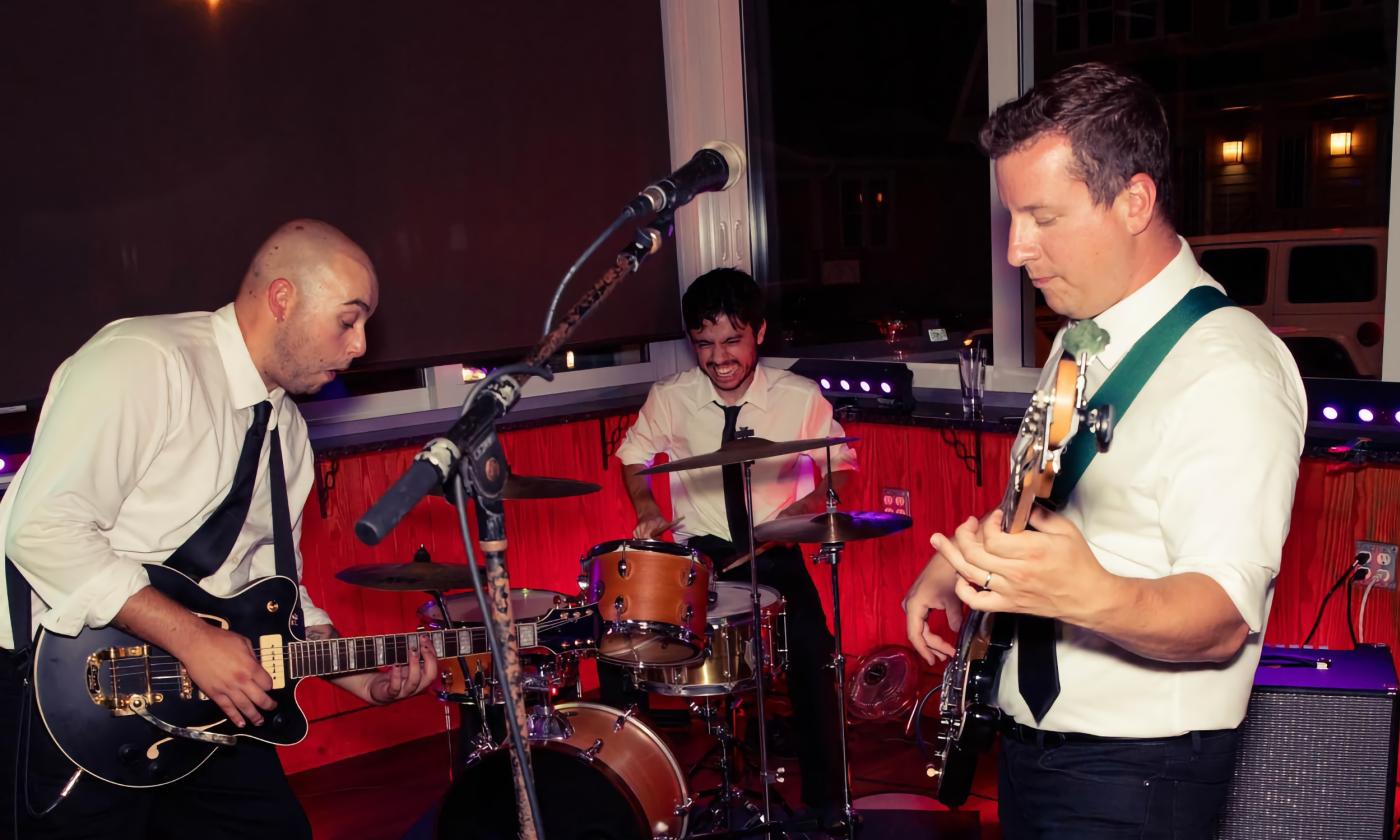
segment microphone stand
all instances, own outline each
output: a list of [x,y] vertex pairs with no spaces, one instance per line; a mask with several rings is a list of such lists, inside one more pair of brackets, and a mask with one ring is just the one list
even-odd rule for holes
[[[513,713],[506,715],[513,747],[512,763],[516,784],[518,814],[523,840],[543,840],[545,834],[527,748],[522,733],[527,725],[518,652],[505,558],[507,543],[502,495],[509,468],[494,425],[518,401],[523,384],[533,375],[553,379],[546,363],[573,333],[592,308],[601,302],[626,275],[636,272],[646,257],[657,252],[672,228],[672,211],[660,212],[649,225],[639,228],[632,242],[619,252],[612,267],[606,271],[521,363],[496,370],[468,396],[458,421],[442,436],[427,443],[410,467],[355,524],[356,535],[369,546],[379,543],[428,491],[439,484],[455,503],[473,584],[484,615],[490,617],[486,633],[493,661],[504,672],[501,682],[504,698]],[[481,549],[486,559],[490,598],[482,582],[466,517],[466,498],[474,498]]]

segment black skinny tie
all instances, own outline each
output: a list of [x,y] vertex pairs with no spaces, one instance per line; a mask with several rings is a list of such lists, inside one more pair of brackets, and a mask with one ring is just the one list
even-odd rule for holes
[[[737,552],[742,553],[749,549],[749,516],[743,489],[742,464],[729,464],[722,467],[723,487],[727,519],[730,531],[730,542],[734,545]],[[721,405],[717,403],[724,410],[725,420],[721,443],[736,440],[737,421],[742,405]]]

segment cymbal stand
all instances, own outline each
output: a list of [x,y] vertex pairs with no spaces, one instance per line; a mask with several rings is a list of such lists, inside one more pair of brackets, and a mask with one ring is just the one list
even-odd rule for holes
[[[758,724],[759,764],[759,775],[762,782],[764,823],[772,823],[772,785],[777,779],[777,775],[769,770],[766,713],[766,691],[764,675],[766,671],[765,654],[757,629],[762,627],[761,592],[758,581],[758,559],[750,561],[751,626],[756,629],[753,643],[756,696],[756,716]],[[753,460],[747,460],[742,463],[742,474],[745,500],[748,516],[747,543],[743,548],[751,557],[756,543],[754,533],[752,472]],[[736,437],[753,435],[752,429],[745,428],[736,431]]]
[[[844,542],[821,543],[812,559],[813,563],[830,565],[832,586],[834,645],[831,665],[834,669],[834,683],[838,701],[838,719],[842,777],[843,813],[849,837],[856,837],[856,822],[851,796],[850,772],[847,737],[847,720],[843,641],[842,636],[841,607],[839,580],[839,566]],[[835,512],[840,501],[832,485],[831,450],[829,445],[826,449],[827,480],[826,501],[826,514]]]

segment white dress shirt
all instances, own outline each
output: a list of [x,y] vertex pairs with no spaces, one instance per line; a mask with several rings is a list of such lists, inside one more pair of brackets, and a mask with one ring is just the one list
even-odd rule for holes
[[[725,422],[720,396],[704,372],[698,366],[655,383],[616,455],[626,465],[650,464],[656,455],[665,452],[672,461],[719,450]],[[752,428],[755,437],[776,441],[785,441],[845,435],[829,404],[812,381],[781,369],[767,367],[759,363],[745,393],[737,421],[738,427]],[[685,519],[674,531],[678,539],[707,534],[731,541],[724,499],[721,466],[669,473],[673,515]],[[804,457],[813,458],[824,476],[825,448],[806,453],[756,460],[752,468],[754,524],[766,522],[803,496]],[[845,444],[831,447],[832,471],[856,468],[856,454]]]
[[[1142,658],[1087,630],[1062,623],[1056,649],[1062,691],[1044,719],[1037,725],[1019,694],[1014,645],[999,678],[999,706],[1021,723],[1050,730],[1120,737],[1169,737],[1193,731],[1236,728],[1246,712],[1290,518],[1306,421],[1306,398],[1296,365],[1286,347],[1253,315],[1237,306],[1208,312],[1182,336],[1117,423],[1110,450],[1094,457],[1062,511],[1083,533],[1100,564],[1114,575],[1153,579],[1186,572],[1206,575],[1222,587],[1251,631],[1241,652],[1224,664],[1168,663]],[[1193,287],[1218,284],[1199,267],[1184,239],[1179,254],[1152,281],[1093,320],[1110,334],[1110,345],[1089,365],[1089,398],[1135,343]],[[1050,376],[1062,350],[1057,336],[1041,384]]]
[[[228,494],[255,405],[269,399],[275,407],[268,425],[279,429],[294,539],[299,544],[302,511],[314,479],[313,461],[305,423],[295,403],[279,388],[269,393],[249,354],[231,304],[213,313],[201,312],[120,320],[106,326],[56,370],[41,412],[32,453],[0,501],[0,542],[34,589],[32,601],[35,625],[66,636],[109,624],[129,597],[149,583],[143,563],[161,563],[193,534]],[[267,443],[263,445],[249,514],[230,557],[201,584],[209,592],[225,596],[253,579],[275,574]],[[13,649],[7,596],[0,599],[0,646]],[[301,588],[306,626],[330,623]]]

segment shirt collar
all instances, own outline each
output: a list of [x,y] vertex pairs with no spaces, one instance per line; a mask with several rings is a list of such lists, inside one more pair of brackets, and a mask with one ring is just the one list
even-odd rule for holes
[[[760,362],[755,367],[753,377],[740,402],[749,404],[760,410],[766,411],[769,403],[769,379],[764,365]],[[696,366],[695,371],[699,378],[694,395],[695,407],[701,407],[711,402],[726,404],[709,378],[700,368]]]
[[1092,320],[1109,334],[1110,344],[1095,358],[1111,371],[1141,337],[1181,300],[1188,290],[1201,283],[1201,271],[1186,240],[1178,236],[1180,247],[1178,254],[1149,282]]
[[275,409],[279,408],[285,392],[281,387],[268,390],[252,359],[237,321],[234,304],[230,303],[211,314],[215,343],[226,375],[230,400],[236,409],[248,408],[266,400],[271,400]]

